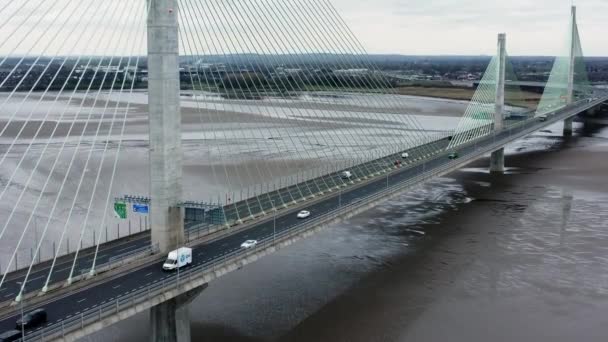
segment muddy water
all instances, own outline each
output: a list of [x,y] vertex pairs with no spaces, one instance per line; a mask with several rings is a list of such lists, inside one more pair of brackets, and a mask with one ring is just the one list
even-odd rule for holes
[[[581,130],[578,137],[565,141],[559,136],[560,126],[509,147],[508,172],[503,176],[489,175],[482,162],[400,197],[349,221],[331,228],[216,281],[191,305],[193,341],[572,341],[606,341],[608,334],[608,161],[608,128],[596,127]],[[148,337],[147,315],[142,314],[90,337],[89,341],[145,341]]]

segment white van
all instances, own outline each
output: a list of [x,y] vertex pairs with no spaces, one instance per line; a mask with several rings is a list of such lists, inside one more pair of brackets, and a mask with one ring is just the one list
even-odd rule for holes
[[344,179],[350,179],[352,177],[352,173],[349,171],[343,171],[341,174],[341,178]]
[[167,258],[163,266],[163,270],[169,271],[178,269],[183,267],[192,263],[192,248],[182,247],[169,253]]

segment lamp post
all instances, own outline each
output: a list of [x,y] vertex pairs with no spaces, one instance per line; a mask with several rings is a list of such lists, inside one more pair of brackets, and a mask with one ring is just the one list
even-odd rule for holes
[[[24,316],[24,306],[22,298],[19,298],[21,314],[21,330],[22,340],[25,341],[25,335]],[[25,290],[25,285],[23,290],[24,292]]]
[[273,206],[273,244],[274,244],[276,237],[276,216],[277,210],[275,204],[276,203],[272,200],[271,199],[271,203]]
[[389,186],[389,176],[390,172],[387,172],[386,175],[386,187],[388,190]]

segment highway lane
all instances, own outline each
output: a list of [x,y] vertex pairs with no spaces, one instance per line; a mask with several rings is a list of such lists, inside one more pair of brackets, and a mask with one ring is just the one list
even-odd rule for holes
[[[130,251],[136,250],[150,245],[150,232],[137,236],[133,236],[122,241],[118,240],[105,244],[100,245],[100,249],[97,258],[97,266],[101,266],[107,263],[111,259]],[[25,278],[25,270],[21,270],[8,274],[4,283],[0,289],[0,302],[10,300],[15,298],[20,290],[22,282]],[[36,265],[29,277],[25,293],[41,290],[45,283],[51,266],[49,262],[45,262],[42,266]],[[72,254],[71,257],[61,256],[58,260],[53,271],[50,284],[61,282],[67,280],[74,260]],[[89,272],[94,256],[94,251],[91,248],[81,251],[76,264],[74,276],[80,275],[83,272]]]
[[[257,199],[249,199],[260,203],[259,207],[272,208],[274,204],[278,206],[298,200],[328,189],[350,184],[341,179],[338,172],[309,180],[300,184],[285,188],[273,193],[262,195]],[[123,242],[117,241],[101,245],[96,264],[99,267],[109,262],[113,258],[135,250],[138,250],[150,245],[150,237],[149,232]],[[21,285],[25,277],[21,269],[14,275],[9,274],[5,282],[0,289],[0,302],[9,301],[15,298],[21,289]],[[29,277],[25,293],[37,292],[41,290],[46,282],[50,268],[50,262],[45,265],[38,265]],[[381,168],[385,169],[393,167],[394,158],[402,159],[400,155],[390,156],[380,159],[384,165],[378,168],[379,159],[351,168],[355,176],[362,176],[371,174]],[[73,259],[65,256],[59,259],[53,271],[50,284],[65,282],[69,276],[72,267]],[[424,154],[428,154],[430,150],[437,151],[447,146],[447,138],[438,142],[434,142],[407,150],[410,155],[409,161],[421,158]],[[88,249],[81,251],[76,264],[74,276],[90,271],[94,257],[93,250]],[[254,206],[249,207],[243,202],[237,204],[241,213],[246,212],[248,216],[258,212],[253,213]],[[369,170],[369,165],[376,165],[373,170]],[[187,229],[186,236],[190,235]]]
[[[84,311],[114,300],[118,297],[172,277],[172,274],[164,273],[161,269],[161,263],[151,265],[92,288],[83,290],[65,298],[58,299],[45,306],[49,314],[49,324],[55,324],[62,320],[79,314]],[[346,204],[366,195],[380,191],[387,186],[387,180],[389,186],[411,178],[418,175],[424,170],[434,169],[450,162],[445,155],[441,155],[423,164],[402,170],[396,174],[380,177],[374,181],[354,189],[345,189],[341,192],[341,202],[338,192],[334,192],[334,196],[302,208],[312,212],[313,218],[338,208],[339,203]],[[262,240],[273,235],[273,221],[269,220],[254,226],[245,231],[239,232],[219,240],[194,247],[194,264],[199,265],[214,260],[220,260],[222,256],[239,249],[242,242],[248,239]],[[294,213],[279,212],[277,216],[276,227],[276,233],[292,229],[301,221],[296,218]],[[13,328],[15,321],[19,315],[14,315],[0,322],[0,330],[7,330]],[[476,145],[469,145],[456,150],[462,156],[474,154],[476,150]],[[531,128],[526,125],[507,132],[499,133],[496,138],[501,138]],[[494,136],[478,142],[477,146],[487,145],[493,141]],[[536,121],[531,122],[534,129],[541,129],[545,124]]]
[[[48,324],[54,324],[64,319],[69,318],[91,308],[109,302],[122,295],[172,277],[172,275],[162,271],[161,267],[162,263],[158,263],[144,268],[95,287],[79,292],[71,296],[57,300],[44,307],[48,310],[49,320]],[[195,247],[193,251],[194,265],[199,265],[214,260],[221,259],[223,255],[239,249],[242,242],[248,239],[262,240],[273,235],[273,219],[246,230],[217,241]],[[304,208],[312,212],[313,217],[318,216],[336,209],[340,203],[344,205],[358,199],[360,197],[376,192],[387,184],[385,179],[380,179],[361,187],[350,191],[336,192],[334,197],[326,199]],[[294,213],[287,215],[281,213],[277,215],[276,226],[277,233],[291,229],[301,222]],[[389,186],[404,178],[408,178],[421,172],[418,166],[403,171],[400,177],[389,176]],[[0,330],[11,329],[19,315],[15,315],[0,322]]]
[[[47,310],[49,320],[47,325],[56,324],[62,320],[78,315],[84,311],[114,300],[118,297],[161,281],[170,279],[173,275],[162,271],[162,262],[143,268],[100,285],[76,293],[68,297],[59,299],[45,306]],[[339,193],[335,192],[333,197],[325,199],[303,208],[312,212],[312,218],[334,210],[339,207],[340,203],[344,205],[356,200],[361,197],[378,192],[387,187],[387,178],[390,186],[420,174],[424,168],[442,165],[451,161],[444,156],[427,163],[410,168],[404,169],[398,174],[390,175],[386,178],[381,178],[355,189],[345,189]],[[194,265],[200,265],[215,260],[220,260],[222,256],[239,249],[242,242],[248,239],[260,240],[273,236],[273,219],[243,231],[232,235],[225,238],[195,247],[193,251]],[[293,228],[303,221],[297,218],[295,213],[286,214],[279,212],[276,221],[276,232],[279,233]],[[11,329],[20,315],[17,314],[0,322],[0,331]]]

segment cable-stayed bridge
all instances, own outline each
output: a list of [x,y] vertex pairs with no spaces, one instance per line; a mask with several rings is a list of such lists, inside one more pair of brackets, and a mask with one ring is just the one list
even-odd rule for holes
[[[0,7],[0,30],[6,30],[0,49],[6,52],[0,63],[2,170],[0,197],[4,203],[0,233],[0,250],[3,254],[0,303],[2,329],[10,330],[22,314],[43,306],[48,312],[48,323],[37,328],[21,331],[26,340],[74,340],[145,310],[151,310],[152,338],[158,341],[189,340],[187,303],[214,279],[308,235],[322,227],[365,210],[390,197],[448,173],[491,153],[491,172],[504,172],[504,145],[561,120],[567,134],[571,134],[573,117],[608,101],[608,94],[588,85],[574,8],[567,43],[562,56],[557,56],[545,92],[536,107],[531,109],[516,84],[516,75],[508,60],[506,35],[500,33],[497,50],[462,117],[415,115],[403,110],[406,99],[394,93],[386,76],[367,60],[364,50],[328,0],[268,1],[172,0],[81,2],[28,0]],[[193,264],[173,274],[160,270],[168,251],[183,246],[193,247]],[[151,228],[135,234],[130,225],[125,237],[108,227],[130,215],[144,215]],[[258,241],[256,248],[242,249],[241,242],[253,239]],[[302,209],[312,213],[305,221],[295,216]]]

